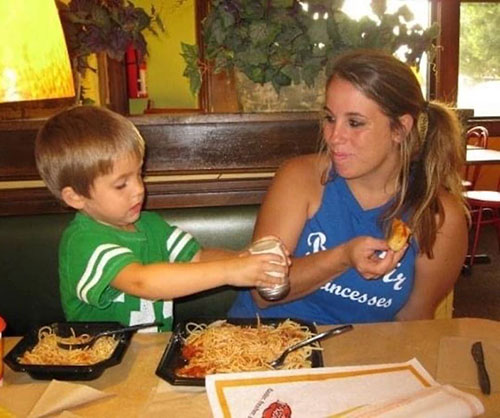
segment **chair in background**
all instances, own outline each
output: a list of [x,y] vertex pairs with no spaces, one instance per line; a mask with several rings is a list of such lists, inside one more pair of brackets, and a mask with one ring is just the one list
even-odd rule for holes
[[[466,142],[468,146],[480,147],[481,148],[488,148],[489,133],[486,127],[480,126],[475,126],[466,131]],[[465,190],[474,190],[481,170],[481,165],[466,165],[464,174],[464,178],[462,184]]]
[[499,250],[500,252],[500,178],[499,178],[496,191],[492,190],[471,190],[464,192],[466,198],[471,210],[472,223],[473,239],[472,244],[466,265],[469,273],[475,261],[480,234],[482,226],[488,224],[493,224],[496,228]]

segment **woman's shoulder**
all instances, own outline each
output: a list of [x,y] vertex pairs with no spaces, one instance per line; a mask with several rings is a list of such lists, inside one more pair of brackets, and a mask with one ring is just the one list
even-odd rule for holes
[[276,174],[271,190],[273,196],[279,195],[281,200],[285,200],[296,207],[304,206],[308,216],[309,218],[316,211],[320,204],[323,191],[323,184],[322,179],[329,167],[327,158],[325,156],[316,154],[308,154],[292,158],[283,163]]
[[466,207],[461,198],[459,198],[445,189],[443,188],[438,191],[438,197],[442,207],[445,217],[444,221],[448,223],[464,222],[466,218],[467,211]]
[[323,173],[328,169],[328,160],[324,155],[318,154],[305,154],[286,160],[280,167],[277,173],[279,175],[284,175],[297,178],[315,181],[322,178]]

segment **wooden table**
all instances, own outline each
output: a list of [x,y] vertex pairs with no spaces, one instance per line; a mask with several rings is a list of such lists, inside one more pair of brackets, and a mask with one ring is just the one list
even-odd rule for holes
[[[325,366],[342,366],[402,362],[416,357],[428,372],[436,378],[440,341],[442,337],[453,336],[482,339],[500,339],[500,322],[482,319],[473,319],[464,318],[436,320],[384,323],[355,325],[354,330],[339,337],[323,341]],[[145,413],[146,406],[159,385],[166,387],[165,383],[155,375],[156,368],[169,339],[170,335],[166,334],[139,334],[135,335],[122,363],[105,371],[103,375],[96,380],[82,383],[108,393],[117,395],[70,411],[80,416],[105,417],[137,417]],[[169,389],[162,399],[163,416],[176,417],[208,417],[212,414],[205,393],[180,393]],[[47,386],[48,382],[32,380],[27,374],[14,372],[6,366],[3,386],[20,392],[24,384],[33,383],[39,386]],[[489,396],[482,395],[479,390],[463,388],[455,384],[457,388],[473,394],[481,400],[486,410],[485,417],[500,417],[500,391]],[[10,350],[18,338],[10,337],[5,339],[5,351]],[[470,358],[456,358],[456,365],[459,367]],[[156,415],[148,412],[148,417]]]
[[479,147],[473,146],[468,145],[466,151],[466,165],[491,165],[500,164],[500,151],[491,149],[487,149]]

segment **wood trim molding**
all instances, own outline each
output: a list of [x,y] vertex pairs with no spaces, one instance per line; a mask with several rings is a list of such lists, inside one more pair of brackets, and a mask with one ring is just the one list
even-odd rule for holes
[[[145,208],[149,210],[155,209],[218,206],[252,204],[259,204],[263,197],[271,180],[271,178],[241,179],[184,181],[172,182],[160,182],[146,185],[147,194]],[[0,216],[16,216],[36,214],[48,214],[73,212],[73,210],[63,205],[44,187],[22,188],[2,190],[0,194]]]

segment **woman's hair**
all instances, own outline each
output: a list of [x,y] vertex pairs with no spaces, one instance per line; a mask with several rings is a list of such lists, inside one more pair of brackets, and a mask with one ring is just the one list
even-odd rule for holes
[[134,125],[123,116],[104,108],[92,106],[78,106],[63,111],[49,118],[38,132],[35,143],[35,157],[38,170],[42,178],[51,192],[60,200],[62,188],[69,186],[73,188],[75,192],[86,197],[90,197],[90,191],[95,179],[99,176],[110,173],[117,158],[131,154],[142,161],[145,150],[144,140]]
[[437,231],[444,221],[444,210],[439,198],[439,192],[445,189],[461,203],[465,213],[468,213],[464,202],[460,171],[464,164],[465,146],[462,137],[461,125],[455,112],[444,104],[436,101],[427,102],[423,96],[420,85],[414,73],[410,67],[393,56],[377,51],[356,50],[339,56],[333,65],[331,74],[327,83],[327,89],[333,78],[339,78],[351,83],[367,97],[377,103],[382,111],[389,119],[392,130],[405,132],[399,118],[408,113],[413,119],[413,127],[401,143],[400,150],[401,164],[398,179],[397,190],[393,204],[382,216],[381,220],[386,228],[393,218],[408,214],[408,222],[420,247],[420,251],[431,257]]

